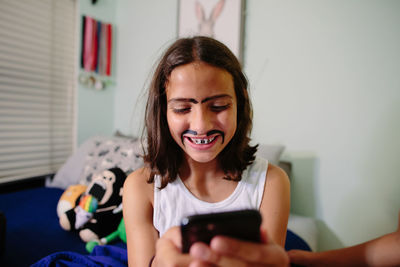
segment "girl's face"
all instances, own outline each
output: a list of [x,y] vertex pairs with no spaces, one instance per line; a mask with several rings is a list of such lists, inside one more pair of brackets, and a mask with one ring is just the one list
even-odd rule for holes
[[187,156],[198,162],[204,163],[214,160],[230,141],[233,137],[237,126],[237,102],[232,75],[224,70],[202,62],[195,62],[177,67],[173,70],[166,85],[167,107],[167,119],[170,132],[174,140],[183,150]]

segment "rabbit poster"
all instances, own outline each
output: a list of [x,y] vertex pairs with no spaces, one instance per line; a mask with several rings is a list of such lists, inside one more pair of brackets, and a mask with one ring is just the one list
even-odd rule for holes
[[236,56],[241,60],[241,46],[242,24],[242,18],[243,0],[179,0],[179,7],[178,36],[181,37],[200,35],[210,36],[222,42],[229,47]]

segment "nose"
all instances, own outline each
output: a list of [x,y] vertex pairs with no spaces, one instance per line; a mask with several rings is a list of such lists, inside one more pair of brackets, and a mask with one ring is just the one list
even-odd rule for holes
[[191,113],[190,129],[197,132],[198,135],[206,135],[207,132],[213,129],[213,114],[206,109],[204,108],[198,108]]

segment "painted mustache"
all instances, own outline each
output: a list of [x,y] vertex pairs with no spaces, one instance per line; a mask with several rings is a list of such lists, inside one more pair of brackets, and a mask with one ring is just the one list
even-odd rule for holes
[[[210,136],[214,134],[220,134],[222,138],[222,143],[224,143],[224,134],[225,136],[224,132],[223,132],[219,130],[211,130],[205,135]],[[184,139],[184,135],[187,134],[197,135],[197,132],[192,130],[188,130],[190,129],[186,130],[181,134],[181,140],[182,144],[184,144],[183,139]]]

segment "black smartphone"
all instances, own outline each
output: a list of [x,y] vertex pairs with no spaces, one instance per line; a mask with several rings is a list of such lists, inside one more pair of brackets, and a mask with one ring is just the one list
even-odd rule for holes
[[260,229],[262,218],[258,210],[248,209],[250,210],[242,210],[227,212],[202,214],[190,216],[183,218],[180,226],[182,238],[182,253],[188,253],[192,244],[196,242],[201,242],[209,244],[212,238],[217,235],[223,235],[246,241],[257,242],[261,242]]

